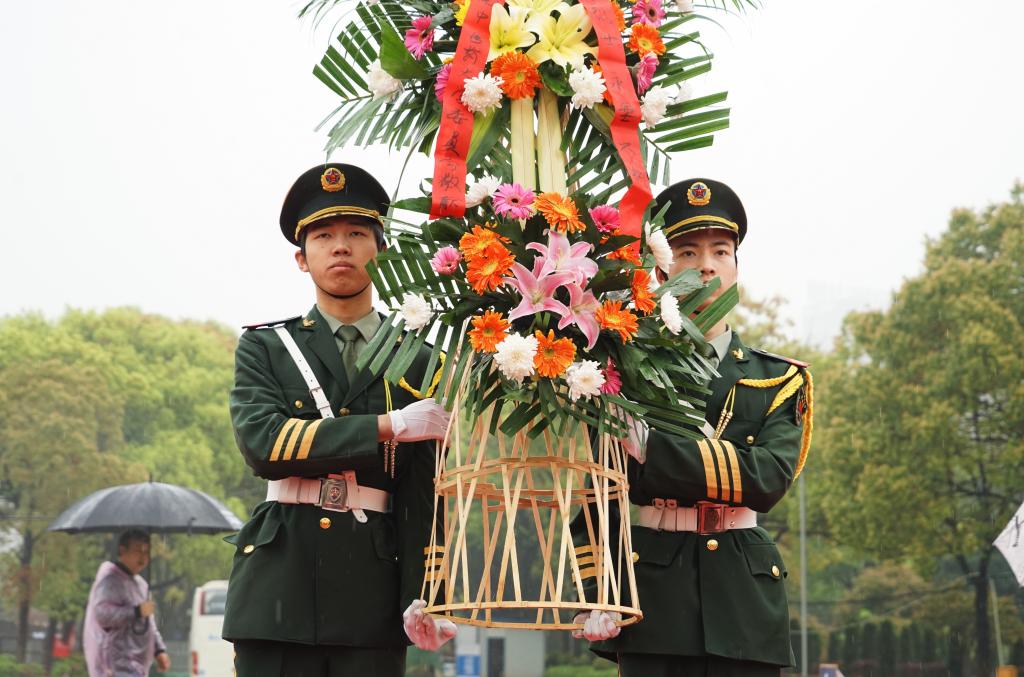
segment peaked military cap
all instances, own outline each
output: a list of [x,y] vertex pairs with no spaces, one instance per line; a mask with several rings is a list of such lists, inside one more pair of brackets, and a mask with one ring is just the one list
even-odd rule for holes
[[333,216],[346,215],[362,216],[374,221],[383,230],[383,217],[387,212],[390,205],[389,196],[381,184],[368,172],[354,165],[338,163],[328,163],[313,167],[302,174],[295,182],[285,198],[280,217],[281,230],[287,240],[298,247],[302,229],[313,223]]
[[738,246],[745,237],[747,226],[745,210],[738,196],[729,186],[721,182],[703,178],[694,178],[671,185],[660,193],[655,199],[654,213],[659,212],[667,203],[672,202],[664,216],[664,234],[669,240],[691,231],[709,229],[721,229],[730,231],[736,238]]

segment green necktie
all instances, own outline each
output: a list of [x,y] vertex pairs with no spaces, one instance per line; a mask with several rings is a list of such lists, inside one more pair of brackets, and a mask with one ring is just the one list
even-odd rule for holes
[[361,335],[357,327],[350,325],[341,325],[337,331],[337,336],[342,340],[344,344],[341,351],[341,359],[350,385],[351,385],[357,372],[356,365],[358,354],[356,342]]

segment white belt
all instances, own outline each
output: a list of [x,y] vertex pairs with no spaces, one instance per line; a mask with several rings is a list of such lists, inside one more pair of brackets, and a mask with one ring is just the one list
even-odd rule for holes
[[366,517],[362,510],[370,510],[378,512],[390,512],[390,492],[359,485],[354,471],[347,471],[341,474],[333,474],[324,479],[292,477],[269,481],[266,500],[287,504],[312,504],[327,510],[345,512],[351,510],[358,521],[366,523]]
[[757,526],[757,513],[749,508],[704,502],[699,502],[695,507],[679,507],[676,500],[654,499],[654,505],[639,507],[637,524],[647,528],[677,532],[694,532],[702,534],[718,533],[735,529],[749,529]]

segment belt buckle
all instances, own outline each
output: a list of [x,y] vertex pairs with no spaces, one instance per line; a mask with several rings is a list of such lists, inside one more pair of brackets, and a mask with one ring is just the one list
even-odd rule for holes
[[725,511],[727,505],[707,502],[698,502],[696,506],[697,510],[697,533],[701,535],[715,534],[726,531],[725,522]]
[[344,479],[335,479],[329,478],[321,480],[321,488],[320,499],[318,506],[325,510],[343,512],[349,510],[347,503],[347,486]]

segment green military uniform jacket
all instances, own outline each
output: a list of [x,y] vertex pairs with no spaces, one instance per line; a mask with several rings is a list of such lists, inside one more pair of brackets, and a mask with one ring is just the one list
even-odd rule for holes
[[[263,478],[318,477],[355,469],[359,484],[392,493],[393,513],[366,512],[369,521],[360,524],[350,512],[328,511],[312,505],[282,504],[272,500],[259,504],[239,533],[230,539],[236,547],[230,579],[223,631],[226,640],[260,640],[360,647],[406,647],[400,614],[420,593],[434,507],[434,441],[398,444],[395,477],[385,470],[385,451],[378,439],[378,415],[386,412],[389,392],[392,409],[400,409],[416,400],[410,389],[385,384],[380,374],[363,370],[348,384],[335,338],[316,306],[308,314],[282,323],[300,348],[330,402],[336,418],[322,420],[306,384],[279,336],[271,328],[251,328],[242,335],[237,348],[235,385],[230,398],[230,409],[238,447],[255,474]],[[415,360],[407,378],[418,385],[427,366],[430,351],[425,349]]]
[[[600,654],[643,653],[688,656],[712,655],[785,666],[793,664],[785,582],[787,570],[771,537],[761,527],[704,535],[688,532],[661,531],[634,525],[632,529],[636,579],[643,620],[622,630],[617,638],[592,645]],[[714,427],[732,400],[732,413],[717,441],[695,440],[651,430],[644,464],[629,461],[630,502],[641,507],[651,505],[656,498],[677,500],[679,506],[691,506],[700,501],[712,501],[767,512],[783,497],[799,472],[809,439],[809,405],[806,399],[810,378],[801,364],[747,348],[735,333],[718,370],[721,376],[711,381],[705,414]]]

